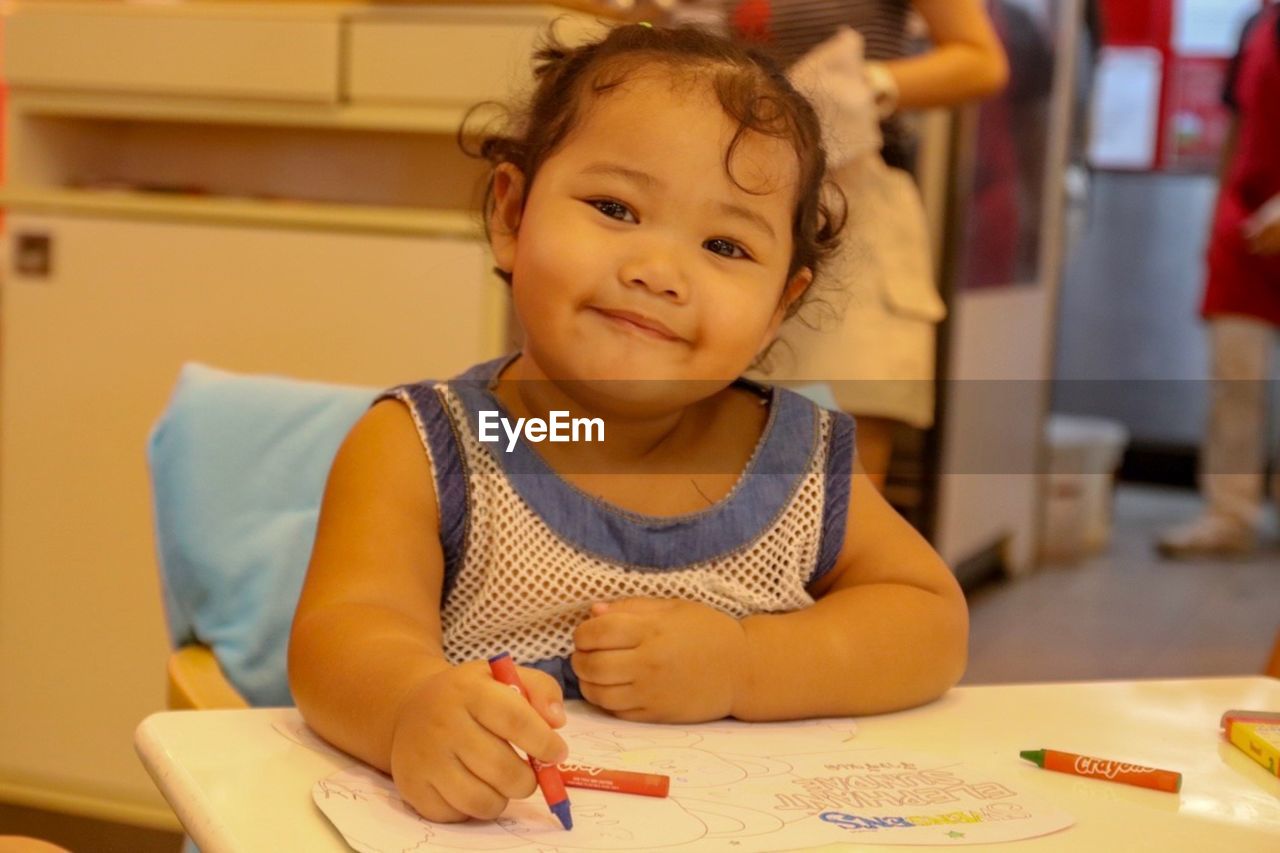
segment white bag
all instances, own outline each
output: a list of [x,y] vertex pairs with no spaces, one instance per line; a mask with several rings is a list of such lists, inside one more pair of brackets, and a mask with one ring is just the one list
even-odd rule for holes
[[864,39],[859,33],[848,27],[841,27],[834,35],[805,54],[788,71],[789,80],[813,105],[821,122],[824,146],[827,152],[828,166],[833,169],[845,163],[870,154],[878,155],[882,142],[875,99],[864,69]]
[[813,48],[787,72],[792,84],[810,99],[822,124],[824,146],[827,150],[829,174],[845,193],[849,214],[844,235],[846,246],[830,271],[853,290],[880,293],[891,311],[936,324],[946,313],[933,279],[927,221],[917,187],[909,174],[886,165],[879,153],[882,143],[875,97],[864,70],[864,42],[860,33],[843,26],[830,38]]

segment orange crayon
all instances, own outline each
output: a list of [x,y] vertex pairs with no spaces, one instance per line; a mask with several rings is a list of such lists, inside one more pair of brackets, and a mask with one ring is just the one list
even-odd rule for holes
[[670,781],[669,776],[592,767],[570,761],[556,765],[561,773],[565,786],[609,791],[655,797],[668,797]]
[[1180,791],[1182,778],[1181,773],[1047,749],[1020,751],[1020,757],[1031,761],[1042,768],[1073,775],[1095,778],[1173,793]]
[[[538,785],[550,810],[558,819],[565,830],[571,830],[573,826],[570,802],[564,789],[564,781],[556,766],[541,761],[529,755],[528,760],[534,772]],[[492,673],[496,680],[518,692],[526,700],[532,702],[530,695],[520,679],[514,662],[507,651],[490,658],[488,662]]]

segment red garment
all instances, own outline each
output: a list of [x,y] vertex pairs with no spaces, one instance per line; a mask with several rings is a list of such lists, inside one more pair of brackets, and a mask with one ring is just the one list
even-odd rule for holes
[[769,0],[747,0],[734,6],[729,18],[733,29],[744,41],[768,44],[774,39],[771,30],[772,10]]
[[1250,253],[1242,228],[1252,213],[1280,191],[1280,6],[1270,5],[1243,41],[1233,93],[1238,109],[1237,149],[1223,179],[1207,252],[1208,273],[1201,312],[1204,317],[1225,314],[1252,316],[1280,327],[1280,255],[1263,256]]

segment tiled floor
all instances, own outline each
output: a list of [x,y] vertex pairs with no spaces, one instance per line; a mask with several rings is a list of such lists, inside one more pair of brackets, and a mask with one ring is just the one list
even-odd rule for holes
[[1045,567],[1028,576],[984,586],[970,594],[971,622],[970,664],[963,682],[974,684],[1029,681],[1198,676],[1261,673],[1280,626],[1280,554],[1274,513],[1269,513],[1264,549],[1252,559],[1236,561],[1165,562],[1156,556],[1150,545],[1156,533],[1168,524],[1193,516],[1199,503],[1191,492],[1124,485],[1117,494],[1112,542],[1107,552],[1072,566]]

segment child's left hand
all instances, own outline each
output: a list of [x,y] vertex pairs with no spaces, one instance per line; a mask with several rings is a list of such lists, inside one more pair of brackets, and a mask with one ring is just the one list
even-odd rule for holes
[[698,722],[723,718],[732,712],[735,692],[745,677],[746,638],[741,625],[735,618],[702,604],[680,600],[645,598],[632,598],[592,605],[591,616],[577,627],[574,636],[576,650],[571,661],[585,699],[623,719],[654,722]]

